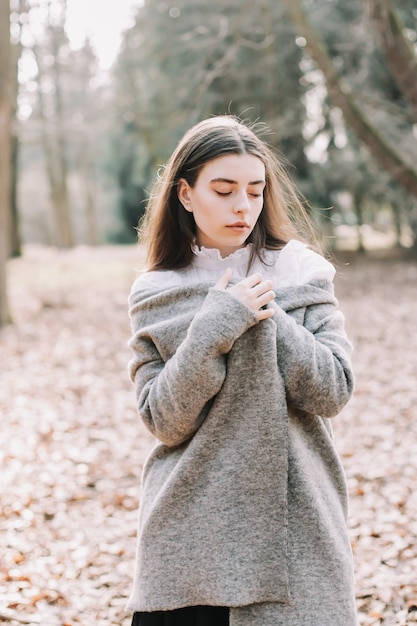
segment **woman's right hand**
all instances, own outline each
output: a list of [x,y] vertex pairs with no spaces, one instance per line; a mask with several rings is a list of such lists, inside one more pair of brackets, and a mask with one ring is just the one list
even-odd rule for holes
[[272,281],[268,280],[263,280],[261,273],[255,273],[243,279],[228,289],[227,287],[232,276],[232,271],[229,267],[216,283],[215,288],[226,291],[235,298],[243,303],[255,313],[259,321],[272,317],[274,310],[273,308],[262,308],[275,299],[275,294],[272,288]]

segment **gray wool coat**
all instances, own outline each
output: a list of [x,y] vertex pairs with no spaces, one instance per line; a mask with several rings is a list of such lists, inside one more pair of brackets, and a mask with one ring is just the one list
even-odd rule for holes
[[350,357],[351,349],[330,281],[318,281],[277,290],[273,317],[259,322],[252,311],[228,293],[206,284],[175,287],[158,291],[148,287],[131,292],[129,310],[132,326],[130,376],[135,383],[139,415],[159,442],[150,454],[143,470],[135,581],[127,609],[135,611],[168,610],[191,605],[217,605],[230,607],[230,626],[356,626],[351,552],[346,529],[347,498],[344,474],[334,446],[329,419],[339,412],[352,394],[353,381]]

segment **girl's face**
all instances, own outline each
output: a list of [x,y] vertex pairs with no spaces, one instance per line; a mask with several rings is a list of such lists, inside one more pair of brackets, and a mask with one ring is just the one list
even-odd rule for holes
[[178,196],[185,209],[193,214],[196,226],[196,241],[199,246],[218,249],[224,258],[244,246],[257,221],[263,206],[263,193],[265,185],[265,167],[260,158],[250,154],[230,154],[213,159],[204,165],[193,188],[184,179],[180,179],[178,187]]

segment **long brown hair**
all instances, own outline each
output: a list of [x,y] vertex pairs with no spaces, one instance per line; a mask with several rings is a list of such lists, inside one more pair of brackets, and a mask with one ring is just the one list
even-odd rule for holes
[[263,207],[256,224],[247,241],[253,243],[251,261],[257,256],[263,261],[263,249],[281,249],[290,239],[299,238],[312,242],[314,238],[313,230],[302,201],[284,166],[264,141],[247,125],[234,116],[225,115],[210,118],[200,122],[187,131],[177,146],[153,188],[139,232],[140,243],[145,243],[147,250],[147,261],[146,266],[148,270],[177,269],[187,266],[193,258],[191,247],[194,241],[196,232],[193,214],[185,210],[178,198],[177,191],[179,179],[184,178],[193,188],[201,170],[209,161],[227,154],[251,154],[261,159],[265,166],[266,182]]

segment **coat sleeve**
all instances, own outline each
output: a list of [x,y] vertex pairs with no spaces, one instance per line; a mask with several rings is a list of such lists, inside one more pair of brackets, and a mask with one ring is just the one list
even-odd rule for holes
[[[172,356],[165,362],[161,355],[154,337],[155,321],[143,327],[132,317],[133,334],[129,344],[134,354],[129,366],[130,377],[135,382],[138,411],[140,416],[147,427],[159,440],[169,446],[176,446],[190,438],[206,417],[209,402],[218,392],[223,384],[226,373],[226,357],[236,339],[250,327],[258,322],[251,310],[224,291],[211,289],[189,327],[185,337]],[[169,322],[175,330],[175,304]]]
[[[332,417],[338,414],[352,395],[354,383],[351,361],[352,348],[344,330],[344,317],[337,307],[336,298],[327,296],[323,289],[323,302],[315,302],[291,311],[277,306],[273,319],[277,326],[277,355],[279,367],[284,379],[289,408],[325,417]],[[314,289],[315,295],[321,290]],[[308,291],[308,286],[302,288]]]

